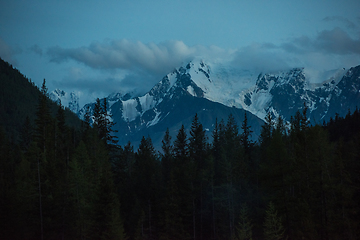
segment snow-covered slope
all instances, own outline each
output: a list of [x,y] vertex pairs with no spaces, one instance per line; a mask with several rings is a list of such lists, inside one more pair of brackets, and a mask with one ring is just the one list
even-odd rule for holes
[[324,81],[320,84],[312,84],[308,82],[303,68],[295,68],[285,72],[280,72],[276,74],[261,74],[259,75],[255,85],[242,93],[243,108],[263,119],[269,111],[275,117],[281,116],[288,120],[299,110],[303,108],[305,103],[312,118],[311,120],[318,121],[324,120],[329,106],[329,102],[334,93],[341,78],[346,72],[345,68],[336,72],[336,75],[332,76]]
[[80,109],[79,106],[79,95],[74,92],[68,93],[62,90],[58,89],[56,89],[49,94],[50,99],[54,101],[55,102],[60,103],[64,106],[70,109],[72,112],[77,113],[78,113]]

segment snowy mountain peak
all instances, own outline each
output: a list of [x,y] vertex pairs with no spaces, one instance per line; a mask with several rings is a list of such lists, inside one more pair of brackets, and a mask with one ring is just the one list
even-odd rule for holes
[[65,107],[69,108],[72,112],[77,113],[79,112],[79,96],[78,94],[74,92],[68,93],[64,91],[59,89],[56,89],[50,93],[49,96],[51,100],[60,104],[60,103]]
[[[281,116],[287,121],[306,105],[308,109],[308,116],[313,123],[319,123],[330,118],[347,106],[354,110],[356,104],[360,105],[360,66],[347,70],[343,69],[330,71],[323,75],[315,83],[310,83],[308,70],[301,68],[295,68],[284,71],[268,73],[258,73],[247,71],[233,65],[216,62],[208,62],[201,59],[195,59],[183,65],[164,76],[150,91],[141,96],[135,96],[119,93],[110,95],[107,100],[114,122],[119,133],[117,137],[135,136],[147,131],[157,131],[165,126],[173,124],[181,124],[182,118],[196,108],[195,104],[199,104],[204,107],[195,111],[205,111],[204,118],[215,119],[208,114],[221,105],[224,112],[246,110],[258,119],[264,119],[269,112],[274,118]],[[78,113],[82,117],[86,107],[93,108],[93,103],[87,105]],[[57,94],[63,96],[61,92]]]

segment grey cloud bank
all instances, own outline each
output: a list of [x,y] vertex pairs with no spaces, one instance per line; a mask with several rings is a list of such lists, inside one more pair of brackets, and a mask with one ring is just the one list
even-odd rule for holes
[[[356,29],[357,27],[356,23],[355,23],[352,21],[351,21],[347,18],[340,16],[328,16],[324,18],[323,21],[328,22],[336,21],[342,23],[344,23],[347,28],[352,29]],[[360,17],[358,20],[360,21]]]
[[97,42],[91,44],[87,47],[83,47],[67,49],[59,47],[53,47],[48,49],[47,53],[50,57],[50,61],[57,63],[61,63],[70,59],[84,64],[95,69],[121,69],[132,70],[141,69],[144,71],[155,73],[162,73],[175,67],[176,67],[183,62],[189,60],[196,55],[211,55],[213,56],[222,54],[226,51],[219,48],[213,47],[196,46],[190,47],[186,45],[181,41],[167,41],[159,44],[151,43],[146,44],[139,41],[134,42],[124,39],[122,40],[115,40],[108,42],[101,43]]
[[247,70],[264,72],[269,71],[277,71],[287,69],[293,67],[319,67],[322,63],[317,63],[317,66],[313,66],[314,56],[318,59],[325,59],[330,57],[335,64],[329,64],[329,60],[323,61],[323,65],[321,69],[336,67],[337,58],[347,59],[343,64],[359,64],[360,54],[360,39],[355,39],[342,29],[337,27],[331,30],[325,30],[320,32],[314,37],[303,36],[291,39],[278,45],[271,43],[255,43],[246,47],[233,50],[227,50],[214,46],[209,47],[200,45],[192,46],[187,46],[183,41],[168,41],[157,44],[153,43],[143,43],[139,41],[130,41],[125,39],[108,41],[101,43],[96,41],[88,46],[73,48],[50,47],[47,52],[51,62],[60,63],[71,60],[81,63],[90,68],[105,71],[118,70],[127,71],[126,78],[128,82],[132,82],[128,79],[160,77],[165,74],[184,63],[194,58],[199,56],[205,59],[222,59],[227,61],[231,61],[234,66]]
[[299,53],[299,54],[311,52],[322,52],[325,54],[329,54],[346,55],[353,54],[360,55],[360,38],[356,39],[351,38],[350,35],[340,28],[333,28],[335,29],[321,31],[314,40],[306,36],[302,36],[294,39],[292,41],[282,44],[282,48],[288,52]]

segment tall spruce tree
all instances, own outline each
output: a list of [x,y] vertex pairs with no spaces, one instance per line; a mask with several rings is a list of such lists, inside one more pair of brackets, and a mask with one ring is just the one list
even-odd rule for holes
[[139,146],[136,156],[136,185],[137,197],[141,206],[145,218],[143,220],[140,215],[138,220],[142,220],[141,225],[142,229],[142,237],[153,239],[154,235],[154,229],[156,229],[159,222],[158,217],[158,213],[159,211],[157,206],[159,203],[158,197],[161,195],[159,191],[161,175],[160,162],[158,161],[158,157],[154,148],[150,137],[147,138],[143,137]]
[[162,145],[161,162],[163,171],[163,175],[165,183],[166,184],[170,179],[170,174],[173,174],[173,146],[171,142],[171,138],[168,127],[167,129],[164,136],[164,137],[162,141]]
[[243,204],[241,208],[240,209],[240,216],[238,224],[236,228],[236,233],[234,239],[237,240],[252,240],[252,230],[253,226],[249,216],[249,209],[247,205],[248,204]]
[[204,208],[207,190],[209,185],[210,175],[210,168],[209,159],[207,156],[208,150],[206,134],[201,123],[199,121],[197,113],[193,119],[190,131],[189,144],[189,155],[192,165],[194,173],[192,181],[193,189],[193,220],[194,238],[198,235],[202,239],[203,235],[204,219],[207,212],[205,208]]
[[245,154],[249,156],[250,156],[251,148],[252,148],[254,144],[251,138],[252,136],[252,132],[251,127],[248,122],[246,111],[245,110],[244,116],[244,120],[243,120],[241,128],[242,132],[240,135],[240,141],[245,151]]
[[224,225],[225,236],[230,237],[234,235],[235,225],[235,198],[236,188],[239,182],[238,181],[241,176],[241,170],[243,170],[243,161],[241,151],[242,151],[240,142],[239,129],[237,124],[233,115],[229,115],[225,128],[224,137],[224,156],[222,159],[222,168],[224,172],[225,180],[224,184],[221,186],[223,189],[222,204],[226,206],[227,217],[223,220],[228,224]]
[[281,217],[279,217],[274,205],[271,201],[268,205],[266,212],[264,226],[264,238],[267,240],[279,240],[284,239],[285,233],[284,228],[281,221]]
[[193,236],[193,199],[192,194],[193,192],[192,179],[194,175],[192,163],[189,157],[189,149],[187,136],[184,125],[182,125],[178,132],[178,133],[174,142],[174,176],[177,189],[179,191],[180,201],[182,208],[180,216],[182,220],[182,224],[186,230],[187,235],[188,237]]
[[[47,211],[51,201],[51,198],[49,198],[51,189],[50,172],[49,170],[51,169],[48,155],[52,156],[50,155],[51,144],[51,124],[52,120],[48,104],[48,95],[45,78],[42,85],[36,113],[36,117],[35,124],[36,122],[35,140],[37,143],[40,150],[37,160],[38,189],[39,199],[39,207],[40,229],[40,234],[39,238],[44,239],[44,213],[48,213],[50,211]],[[50,215],[47,219],[51,219]]]

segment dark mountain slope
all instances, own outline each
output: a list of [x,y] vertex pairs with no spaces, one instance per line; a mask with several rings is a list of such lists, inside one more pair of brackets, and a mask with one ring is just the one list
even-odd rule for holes
[[[0,59],[0,125],[4,130],[10,139],[16,142],[19,140],[19,132],[28,116],[32,125],[34,122],[36,110],[40,93],[39,89],[28,79],[10,64]],[[81,125],[81,120],[72,112],[66,109],[65,113],[66,121],[68,125],[79,129]],[[49,100],[50,109],[53,116],[56,114],[58,108],[57,104]]]
[[[148,127],[143,127],[141,131],[135,131],[129,134],[129,129],[136,129],[136,127],[132,125],[136,121],[128,122],[122,121],[118,121],[115,126],[114,129],[118,131],[117,136],[119,136],[119,144],[124,145],[127,141],[131,141],[136,147],[143,136],[150,136],[156,149],[161,149],[161,142],[167,128],[169,128],[170,134],[174,140],[181,126],[184,125],[185,129],[189,131],[195,114],[198,114],[199,119],[207,133],[209,140],[211,140],[211,135],[217,118],[219,123],[222,119],[226,122],[230,114],[234,117],[240,129],[241,124],[244,120],[245,112],[247,112],[248,121],[251,126],[251,130],[254,132],[252,136],[253,140],[257,140],[263,121],[251,113],[244,110],[233,107],[228,107],[222,104],[210,101],[209,99],[194,97],[189,94],[185,94],[176,99],[170,99],[159,104],[159,109],[166,109],[167,111],[163,113],[164,117],[160,117],[161,119],[158,123]],[[142,120],[139,116],[136,120],[139,124]],[[121,119],[119,118],[113,117],[116,119]],[[147,117],[143,115],[143,118]]]

